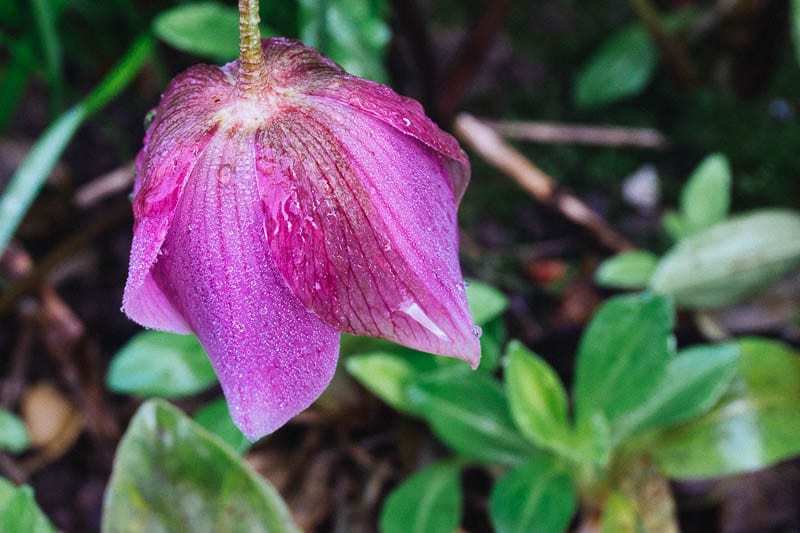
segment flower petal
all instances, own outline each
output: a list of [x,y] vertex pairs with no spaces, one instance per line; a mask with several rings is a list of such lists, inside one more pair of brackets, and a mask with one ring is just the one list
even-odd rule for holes
[[379,119],[333,101],[322,107],[315,100],[314,105],[285,112],[255,137],[259,186],[266,212],[265,229],[278,269],[299,298],[328,324],[350,333],[382,337],[424,351],[461,358],[477,367],[481,352],[469,312],[458,262],[456,204],[444,156]]
[[207,351],[219,378],[235,423],[252,440],[273,431],[313,402],[329,383],[335,369],[338,352],[338,333],[308,312],[283,281],[273,263],[263,228],[263,214],[256,186],[252,133],[220,130],[200,156],[182,194],[153,273],[155,280],[196,333]]
[[[183,187],[198,156],[205,148],[218,126],[214,115],[224,100],[218,95],[230,92],[231,82],[218,67],[200,65],[191,68],[174,79],[163,96],[153,123],[146,134],[144,146],[137,158],[137,176],[134,188],[134,205],[135,223],[128,278],[123,299],[123,309],[129,317],[143,326],[180,333],[189,333],[190,329],[181,315],[173,306],[152,278],[151,270],[160,252]],[[186,109],[194,109],[193,120],[186,120]]]
[[[287,103],[291,99],[290,94],[317,99],[322,106],[331,101],[346,105],[356,111],[370,115],[403,134],[416,139],[444,157],[444,161],[457,203],[461,201],[470,177],[470,168],[468,158],[454,137],[440,129],[426,114],[422,106],[415,100],[398,94],[387,86],[347,74],[344,70],[314,49],[305,46],[298,41],[279,38],[262,40],[262,47],[268,67],[271,86],[290,90],[283,93]],[[237,65],[233,63],[225,67],[230,69],[230,75],[235,76]]]

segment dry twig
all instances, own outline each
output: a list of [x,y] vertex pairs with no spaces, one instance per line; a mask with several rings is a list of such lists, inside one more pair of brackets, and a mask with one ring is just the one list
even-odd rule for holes
[[653,129],[612,126],[599,126],[533,121],[497,121],[481,120],[487,125],[504,137],[542,143],[582,144],[600,146],[620,147],[625,146],[659,150],[667,148],[669,144],[668,139],[659,132]]
[[513,147],[507,143],[487,125],[469,114],[462,113],[456,117],[454,125],[456,134],[488,162],[503,171],[524,189],[530,193],[541,203],[561,213],[564,217],[581,226],[597,238],[599,242],[608,248],[617,252],[633,249],[633,245],[609,226],[604,219],[571,194],[557,190],[554,180]]

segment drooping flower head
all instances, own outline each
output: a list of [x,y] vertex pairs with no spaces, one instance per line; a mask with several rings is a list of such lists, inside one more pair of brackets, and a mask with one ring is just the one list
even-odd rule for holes
[[469,163],[457,142],[426,117],[420,105],[382,85],[351,76],[316,51],[290,39],[268,39],[252,54],[222,67],[196,65],[175,78],[164,93],[137,159],[137,178],[134,190],[134,235],[123,308],[130,318],[147,327],[182,333],[195,333],[206,349],[218,375],[235,423],[253,440],[275,430],[317,398],[332,378],[337,361],[339,332],[380,337],[427,352],[460,358],[477,367],[480,349],[467,304],[457,254],[456,208],[469,180]]

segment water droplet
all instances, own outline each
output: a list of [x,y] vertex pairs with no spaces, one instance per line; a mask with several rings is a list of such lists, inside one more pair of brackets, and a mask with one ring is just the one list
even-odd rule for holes
[[465,289],[469,287],[470,287],[471,283],[469,280],[465,279],[463,281],[463,286]]
[[220,185],[227,186],[230,182],[233,173],[233,169],[231,165],[225,164],[219,167],[217,171],[217,175]]
[[406,301],[401,306],[399,310],[402,313],[406,315],[433,334],[442,340],[448,341],[450,339],[443,330],[430,318],[416,302],[410,301]]
[[411,126],[411,121],[409,118],[405,117],[402,118],[402,119],[405,126],[407,127]]
[[480,338],[482,334],[482,330],[480,326],[476,325],[474,325],[473,328],[473,335],[474,333],[475,337]]

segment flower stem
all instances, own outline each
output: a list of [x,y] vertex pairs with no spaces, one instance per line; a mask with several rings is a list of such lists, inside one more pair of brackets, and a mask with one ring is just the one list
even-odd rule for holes
[[239,0],[239,66],[236,86],[240,96],[253,96],[266,84],[266,66],[260,40],[260,31],[259,0]]

